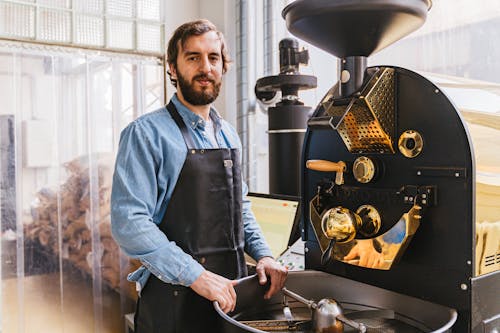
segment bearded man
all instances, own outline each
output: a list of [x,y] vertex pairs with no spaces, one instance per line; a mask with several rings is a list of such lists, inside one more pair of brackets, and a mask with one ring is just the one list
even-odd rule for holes
[[221,332],[221,322],[211,303],[216,300],[225,313],[235,310],[236,298],[234,287],[238,279],[247,275],[244,251],[257,261],[256,268],[260,283],[264,284],[270,279],[270,286],[265,295],[267,299],[283,287],[288,271],[275,261],[251,210],[249,201],[245,199],[248,190],[241,178],[240,161],[241,142],[234,128],[222,118],[211,104],[218,96],[223,77],[230,62],[223,35],[212,23],[204,19],[186,23],[177,28],[168,44],[167,57],[170,79],[177,91],[166,107],[138,118],[122,130],[113,180],[111,215],[113,236],[126,254],[141,261],[143,266],[129,275],[129,280],[136,282],[139,295],[135,317],[135,333],[158,332]]

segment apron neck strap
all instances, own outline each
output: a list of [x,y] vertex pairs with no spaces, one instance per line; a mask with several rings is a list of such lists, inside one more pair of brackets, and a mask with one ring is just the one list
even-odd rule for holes
[[187,147],[190,150],[195,148],[192,137],[187,127],[173,102],[171,101],[167,104],[167,109],[172,117],[179,128],[181,132]]

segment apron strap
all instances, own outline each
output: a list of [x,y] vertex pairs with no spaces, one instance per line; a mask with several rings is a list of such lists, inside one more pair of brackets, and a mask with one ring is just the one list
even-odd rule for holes
[[188,149],[188,150],[195,149],[195,146],[193,142],[192,137],[188,130],[188,129],[178,111],[176,107],[172,101],[170,101],[167,106],[167,109],[172,117],[179,128],[181,132],[185,142]]

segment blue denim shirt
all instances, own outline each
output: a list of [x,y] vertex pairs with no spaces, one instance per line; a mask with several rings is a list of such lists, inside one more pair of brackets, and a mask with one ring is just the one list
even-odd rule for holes
[[[166,236],[158,227],[161,222],[187,155],[187,148],[181,133],[165,107],[154,112],[143,115],[128,125],[121,134],[113,179],[111,202],[111,219],[113,236],[125,253],[130,257],[139,259],[143,266],[128,276],[129,281],[136,281],[139,291],[145,284],[151,273],[164,282],[189,286],[195,281],[204,270],[201,265],[172,241],[168,240]],[[245,252],[256,260],[272,254],[251,211],[250,202],[245,198],[249,188],[243,183],[243,200],[242,211],[245,235]],[[213,148],[205,132],[205,121],[182,104],[174,94],[172,100],[192,135],[194,143],[199,148]],[[211,108],[210,115],[215,127],[217,142],[220,148],[241,148],[241,143],[237,134],[232,126],[221,118],[215,109]],[[168,223],[182,223],[182,221],[168,221]],[[189,201],[185,206],[189,210]]]

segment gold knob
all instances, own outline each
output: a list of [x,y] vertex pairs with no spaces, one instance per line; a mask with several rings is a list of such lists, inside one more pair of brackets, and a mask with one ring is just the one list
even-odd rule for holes
[[408,130],[401,134],[398,143],[398,147],[400,151],[405,157],[409,158],[413,158],[419,155],[423,149],[424,142],[422,137],[420,133],[416,131],[412,130]]
[[359,228],[361,224],[361,220],[359,216],[348,209],[343,207],[335,207],[328,210],[323,216],[321,224],[323,233],[326,237],[339,243],[345,243],[355,238],[356,232]]
[[359,231],[363,236],[367,237],[371,237],[377,234],[380,229],[382,223],[380,215],[378,211],[374,206],[370,205],[362,205],[357,209],[356,214],[360,216],[362,223],[361,227]]
[[364,156],[361,156],[356,159],[353,164],[353,174],[356,180],[361,183],[368,183],[374,178],[375,174],[375,165],[373,161],[369,158]]

